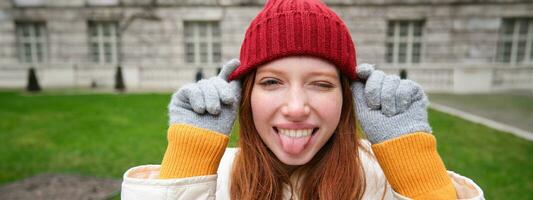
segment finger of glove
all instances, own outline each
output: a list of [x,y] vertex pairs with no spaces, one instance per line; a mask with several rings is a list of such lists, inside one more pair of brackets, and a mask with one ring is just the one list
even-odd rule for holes
[[234,99],[234,104],[238,104],[240,102],[241,96],[242,87],[241,85],[241,81],[237,80],[234,80],[230,82],[229,85],[230,86],[232,95]]
[[178,98],[184,102],[185,103],[189,103],[189,104],[194,112],[201,114],[205,113],[205,105],[204,98],[202,92],[199,87],[198,84],[192,84],[181,89],[181,92],[178,92]]
[[188,97],[185,97],[183,93],[184,93],[183,88],[189,87],[186,85],[172,95],[170,103],[168,105],[168,109],[169,113],[172,113],[177,111],[178,107],[181,107],[190,110],[192,110],[192,108],[189,104],[189,102]]
[[173,93],[171,99],[170,97],[170,102],[168,105],[169,112],[175,110],[180,106],[186,109],[192,110],[192,107],[189,105],[190,106],[185,106],[183,105],[188,105],[189,103],[189,98],[184,95],[184,92],[185,88],[190,87],[190,85],[185,85],[177,91]]
[[232,72],[240,65],[240,61],[237,59],[233,59],[223,65],[222,69],[219,74],[218,77],[219,77],[224,80],[227,81]]
[[362,63],[356,67],[356,74],[359,79],[364,80],[368,79],[369,76],[373,73],[375,69],[374,65],[366,63]]
[[425,109],[427,109],[429,102],[428,98],[423,89],[418,83],[414,82],[412,82],[416,85],[414,86],[419,89],[416,89],[416,93],[412,96],[413,102],[412,104],[417,104]]
[[192,108],[191,101],[191,95],[196,89],[192,87],[198,87],[194,85],[196,84],[189,83],[181,87],[178,91],[174,93],[172,97],[171,102],[169,105],[169,109],[174,109],[180,107],[193,111],[194,109]]
[[397,90],[396,91],[396,108],[398,113],[402,113],[406,111],[415,100],[415,94],[419,93],[420,87],[414,82],[410,80],[401,80]]
[[410,106],[409,110],[404,113],[408,113],[409,112],[410,117],[412,121],[426,122],[427,124],[427,107],[429,102],[426,96],[422,98],[413,102]]
[[365,86],[363,83],[359,82],[356,82],[352,84],[351,88],[357,111],[357,113],[361,113],[360,112],[369,110],[369,108],[365,98],[365,94],[364,89],[365,91]]
[[379,70],[375,70],[370,76],[366,82],[365,89],[364,88],[365,93],[365,97],[367,101],[368,105],[371,109],[380,109],[381,107],[381,95],[383,82],[385,77],[385,73],[384,72]]
[[185,90],[189,90],[190,86],[191,88],[193,84],[190,84],[190,83],[183,86],[176,92],[173,95],[171,102],[177,103],[177,101],[186,102],[188,103],[189,101],[189,96],[187,96]]
[[414,93],[412,97],[413,101],[417,101],[421,100],[426,99],[427,102],[427,97],[422,87],[422,86],[417,83],[413,81],[414,87],[418,88],[417,90],[416,88],[416,93]]
[[232,93],[229,83],[225,81],[218,77],[213,77],[215,78],[212,78],[213,85],[214,85],[219,95],[220,99],[220,101],[224,104],[229,105],[233,103],[235,99],[233,94]]
[[218,115],[221,111],[220,98],[217,90],[212,82],[208,80],[202,80],[198,82],[198,84],[203,94],[204,99],[205,103],[205,108],[207,112],[214,115]]
[[398,88],[400,81],[400,77],[396,75],[387,75],[383,81],[381,96],[381,110],[383,114],[389,117],[397,114],[396,103],[396,92]]

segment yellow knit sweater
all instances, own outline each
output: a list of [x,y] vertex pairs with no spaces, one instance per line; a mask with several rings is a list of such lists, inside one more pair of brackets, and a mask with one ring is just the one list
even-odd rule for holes
[[[379,163],[383,170],[388,181],[396,192],[413,199],[456,199],[456,195],[454,187],[450,179],[447,174],[446,169],[436,149],[436,140],[432,134],[421,132],[408,134],[398,138],[373,145],[372,148]],[[223,155],[229,139],[227,136],[213,131],[183,124],[174,124],[169,127],[167,135],[168,141],[168,145],[161,166],[160,178],[178,178],[207,175],[216,174],[221,159]]]

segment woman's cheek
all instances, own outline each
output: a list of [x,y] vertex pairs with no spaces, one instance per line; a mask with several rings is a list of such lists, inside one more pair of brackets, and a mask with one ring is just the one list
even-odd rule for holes
[[276,101],[275,95],[269,94],[268,92],[262,91],[253,91],[251,97],[252,115],[256,124],[259,122],[262,124],[265,123],[269,116],[274,112],[274,108],[276,104],[281,100],[277,99]]
[[317,111],[323,115],[323,118],[329,118],[333,119],[335,118],[339,118],[342,108],[342,96],[339,90],[338,94],[337,92],[326,94],[319,94],[311,95],[314,97],[310,98],[313,103],[312,103]]

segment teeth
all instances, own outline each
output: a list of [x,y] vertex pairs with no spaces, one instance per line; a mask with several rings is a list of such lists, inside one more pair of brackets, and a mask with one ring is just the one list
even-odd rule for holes
[[291,137],[303,137],[310,136],[313,130],[314,129],[297,129],[299,130],[291,129],[278,129],[280,133],[286,136]]

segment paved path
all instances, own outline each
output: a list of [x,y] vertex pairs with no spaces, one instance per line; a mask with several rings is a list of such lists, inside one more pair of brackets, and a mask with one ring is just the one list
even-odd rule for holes
[[510,133],[530,141],[533,141],[533,133],[505,124],[486,118],[469,113],[453,108],[447,106],[432,102],[430,104],[430,108],[456,116],[476,123],[482,124],[489,127],[502,131]]
[[8,184],[0,186],[0,200],[75,200],[103,200],[108,199],[118,194],[121,186],[121,181],[119,180],[97,178],[93,177],[67,174],[41,174]]

